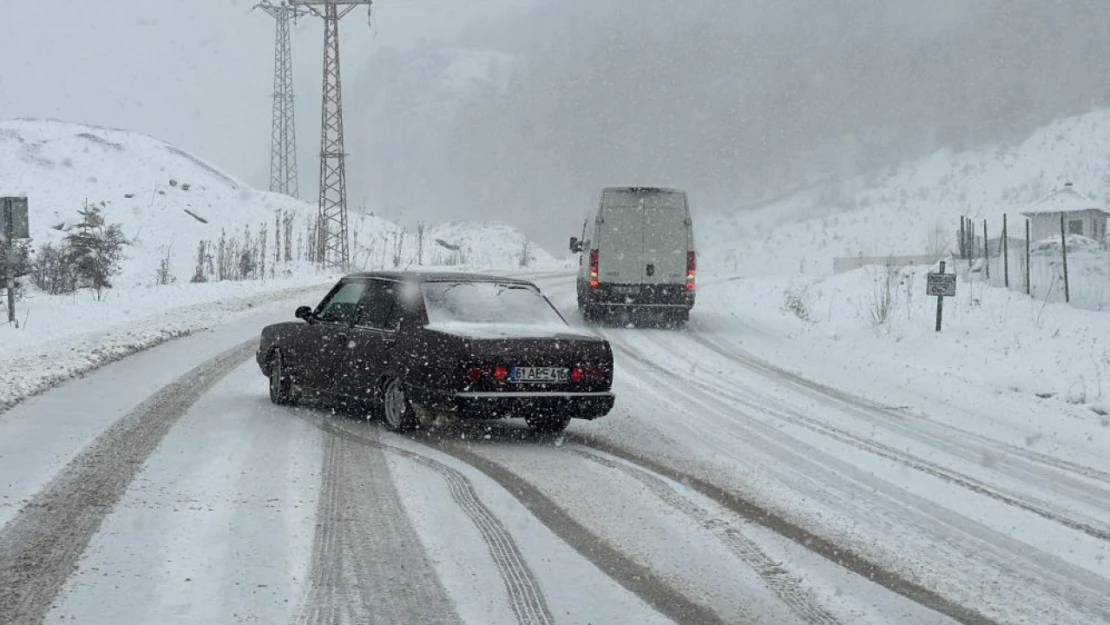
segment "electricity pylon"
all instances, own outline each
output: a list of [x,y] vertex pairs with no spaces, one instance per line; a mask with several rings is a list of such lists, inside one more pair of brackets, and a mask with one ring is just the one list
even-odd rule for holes
[[340,64],[339,21],[358,6],[370,7],[372,0],[290,0],[289,4],[295,7],[302,7],[324,21],[324,43],[319,197],[318,204],[318,263],[327,268],[348,267],[350,258],[348,232],[348,221]]
[[275,3],[265,0],[254,7],[268,13],[276,21],[271,146],[270,169],[270,191],[297,197],[299,193],[296,145],[295,114],[292,69],[290,26],[303,11],[285,2]]

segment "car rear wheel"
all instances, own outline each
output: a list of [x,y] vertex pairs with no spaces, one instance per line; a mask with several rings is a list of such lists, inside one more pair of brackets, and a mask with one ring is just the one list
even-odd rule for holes
[[294,398],[292,392],[292,381],[289,376],[285,365],[283,353],[279,350],[275,350],[270,358],[269,369],[269,393],[272,403],[279,405],[290,405],[294,403]]
[[418,424],[416,412],[405,392],[404,384],[400,379],[392,378],[387,383],[383,392],[383,412],[385,424],[388,429],[395,432],[404,432],[412,429]]
[[563,432],[569,425],[571,421],[570,417],[565,417],[535,416],[536,417],[526,417],[526,423],[533,432],[541,434],[554,434]]

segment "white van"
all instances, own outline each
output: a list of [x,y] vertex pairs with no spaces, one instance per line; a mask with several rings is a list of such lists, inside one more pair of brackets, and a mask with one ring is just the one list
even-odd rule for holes
[[682,190],[648,187],[613,187],[603,189],[597,207],[586,217],[581,237],[571,237],[570,250],[580,254],[580,265],[577,283],[578,305],[584,319],[592,322],[606,313],[618,311],[655,313],[667,320],[681,323],[687,321],[695,300],[696,256],[691,218],[686,193]]

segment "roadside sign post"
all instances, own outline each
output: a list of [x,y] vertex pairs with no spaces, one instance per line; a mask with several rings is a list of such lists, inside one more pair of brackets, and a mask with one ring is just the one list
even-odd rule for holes
[[936,332],[940,332],[942,327],[943,301],[945,297],[953,297],[956,293],[956,275],[945,273],[946,261],[940,261],[939,268],[939,272],[927,274],[927,295],[937,297],[936,327]]
[[15,277],[16,259],[15,240],[29,238],[28,203],[26,197],[5,197],[0,199],[0,235],[7,246],[6,269],[6,281],[8,316],[9,323],[18,326],[15,311]]

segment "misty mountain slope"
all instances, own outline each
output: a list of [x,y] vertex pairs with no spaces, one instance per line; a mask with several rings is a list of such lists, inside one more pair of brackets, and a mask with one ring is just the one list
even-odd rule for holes
[[1034,202],[1067,182],[1073,182],[1077,190],[1110,205],[1110,156],[1105,147],[1110,141],[1110,108],[1081,116],[1063,119],[1039,129],[1023,141],[961,152],[940,150],[924,158],[843,182],[808,189],[755,208],[701,212],[698,233],[706,270],[713,265],[725,271],[746,274],[831,273],[833,256],[923,254],[931,252],[938,232],[949,248],[953,248],[961,214],[1000,227],[1002,214],[1007,212],[1015,231],[1023,227],[1019,213]]
[[264,225],[272,227],[277,210],[288,211],[300,221],[316,212],[314,206],[277,194],[256,190],[216,167],[165,142],[137,133],[50,120],[12,120],[0,122],[0,192],[29,197],[31,233],[35,246],[64,238],[64,229],[80,221],[77,211],[86,203],[100,207],[108,223],[120,223],[130,242],[118,281],[122,285],[150,282],[161,258],[170,253],[173,273],[182,281],[192,275],[193,258],[198,241],[219,239],[222,229],[230,236],[240,235],[248,225],[255,232]]
[[[551,250],[573,231],[603,185],[652,184],[686,188],[699,206],[724,210],[813,181],[846,179],[947,148],[958,152],[996,143],[1019,141],[1050,121],[1110,106],[1104,82],[1110,50],[1104,26],[1110,18],[1110,4],[1099,0],[1034,0],[838,2],[807,0],[755,3],[714,0],[681,3],[670,0],[569,0],[539,3],[471,28],[441,52],[422,48],[403,58],[370,58],[358,78],[360,95],[348,108],[359,112],[349,147],[367,166],[353,182],[359,193],[432,214],[448,205],[478,219],[506,219],[521,224]],[[503,88],[496,80],[455,90],[441,72],[419,71],[443,65],[434,58],[464,50],[498,51],[514,59]],[[446,123],[422,105],[424,93],[438,104],[446,92],[455,113]]]

